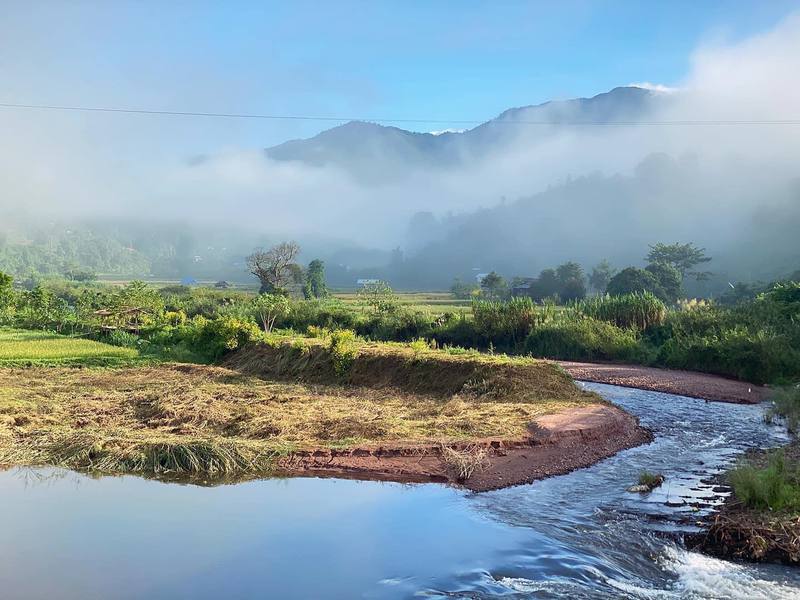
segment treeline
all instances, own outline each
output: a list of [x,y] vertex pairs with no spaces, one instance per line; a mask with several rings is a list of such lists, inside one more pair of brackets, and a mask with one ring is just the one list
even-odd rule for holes
[[800,381],[800,283],[793,281],[774,282],[754,298],[729,306],[702,301],[683,301],[670,306],[650,291],[591,297],[559,305],[550,300],[538,303],[529,297],[473,300],[469,314],[412,309],[402,305],[390,288],[382,283],[366,285],[353,305],[334,298],[293,299],[276,288],[264,294],[175,286],[157,290],[135,281],[124,287],[69,284],[36,286],[33,290],[15,289],[9,276],[0,276],[0,325],[57,330],[91,336],[172,360],[211,362],[241,346],[269,335],[275,329],[288,329],[303,334],[321,329],[350,330],[368,339],[391,341],[425,340],[429,344],[572,360],[629,362],[716,373],[758,383]]

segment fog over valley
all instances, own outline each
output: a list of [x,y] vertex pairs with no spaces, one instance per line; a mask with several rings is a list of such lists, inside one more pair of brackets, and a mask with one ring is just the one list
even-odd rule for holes
[[[282,121],[2,108],[0,122],[5,142],[0,149],[0,226],[5,244],[25,244],[49,228],[89,230],[145,257],[129,267],[142,275],[169,256],[186,263],[174,272],[208,267],[208,276],[232,272],[252,247],[292,238],[301,244],[304,259],[322,258],[346,280],[358,275],[384,277],[403,287],[447,287],[454,277],[469,277],[477,270],[524,276],[569,259],[590,266],[604,258],[617,265],[641,262],[650,243],[695,241],[716,258],[712,268],[724,278],[751,281],[778,277],[798,267],[800,247],[795,231],[800,224],[800,125],[796,120],[800,97],[800,17],[794,14],[766,32],[733,42],[710,39],[694,50],[686,77],[669,85],[620,82],[621,86],[588,98],[560,100],[508,110],[482,124],[445,123],[434,133],[409,130],[414,124],[361,121],[294,123]],[[20,98],[53,98],[58,105],[123,107],[113,93],[96,95],[79,82],[66,94],[64,79],[49,71],[33,72],[10,50],[13,44],[35,45],[38,57],[55,56],[65,33],[50,41],[20,36],[21,22],[0,23],[0,48],[7,57],[0,65],[0,73]],[[201,111],[227,105],[242,113],[264,112],[229,102],[249,84],[227,80],[211,61],[204,77],[209,89],[182,89],[180,76],[171,97],[162,102],[152,85],[167,82],[166,67],[155,67],[135,107]],[[350,111],[319,108],[318,114],[336,116]],[[268,130],[274,144],[259,143],[259,133]],[[369,116],[368,107],[355,107],[360,115]],[[203,103],[190,102],[199,90]]]

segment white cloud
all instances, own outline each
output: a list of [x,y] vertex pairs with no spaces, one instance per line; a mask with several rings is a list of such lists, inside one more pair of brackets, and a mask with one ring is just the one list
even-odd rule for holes
[[662,84],[647,82],[628,83],[628,87],[635,87],[652,91],[660,93],[664,93],[669,94],[674,93],[680,90],[680,88],[676,87],[667,86]]

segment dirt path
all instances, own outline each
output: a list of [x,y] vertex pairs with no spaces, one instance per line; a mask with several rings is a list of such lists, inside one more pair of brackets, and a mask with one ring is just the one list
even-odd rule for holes
[[281,467],[287,475],[313,475],[406,482],[447,482],[456,483],[474,491],[484,491],[528,483],[546,477],[563,474],[589,466],[622,450],[652,441],[652,435],[640,426],[636,418],[616,407],[604,404],[592,404],[539,418],[531,425],[529,437],[521,440],[484,439],[460,449],[466,455],[477,452],[485,454],[480,468],[468,479],[462,481],[454,464],[445,458],[439,446],[390,446],[340,450],[320,450],[308,453],[296,453],[282,462]]
[[758,403],[768,398],[769,388],[709,374],[686,371],[661,369],[636,365],[604,364],[557,361],[568,373],[578,380],[588,381],[669,393],[709,400],[745,404]]

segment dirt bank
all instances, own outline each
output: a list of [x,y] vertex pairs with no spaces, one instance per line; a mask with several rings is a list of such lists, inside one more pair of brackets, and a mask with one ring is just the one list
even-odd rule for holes
[[[484,491],[527,483],[550,476],[564,474],[590,465],[619,451],[652,441],[652,435],[639,426],[635,418],[618,408],[604,404],[591,404],[536,419],[530,424],[528,436],[518,440],[484,439],[466,443],[447,445],[457,456],[437,445],[386,445],[343,450],[321,450],[295,454],[280,461],[280,468],[288,475],[313,475],[407,482],[448,482],[458,484],[474,491]],[[464,463],[475,467],[474,473],[465,479],[461,476]]]
[[767,399],[769,388],[714,375],[687,371],[661,369],[636,365],[604,364],[557,361],[576,380],[588,381],[662,392],[709,400],[744,404],[760,402]]

